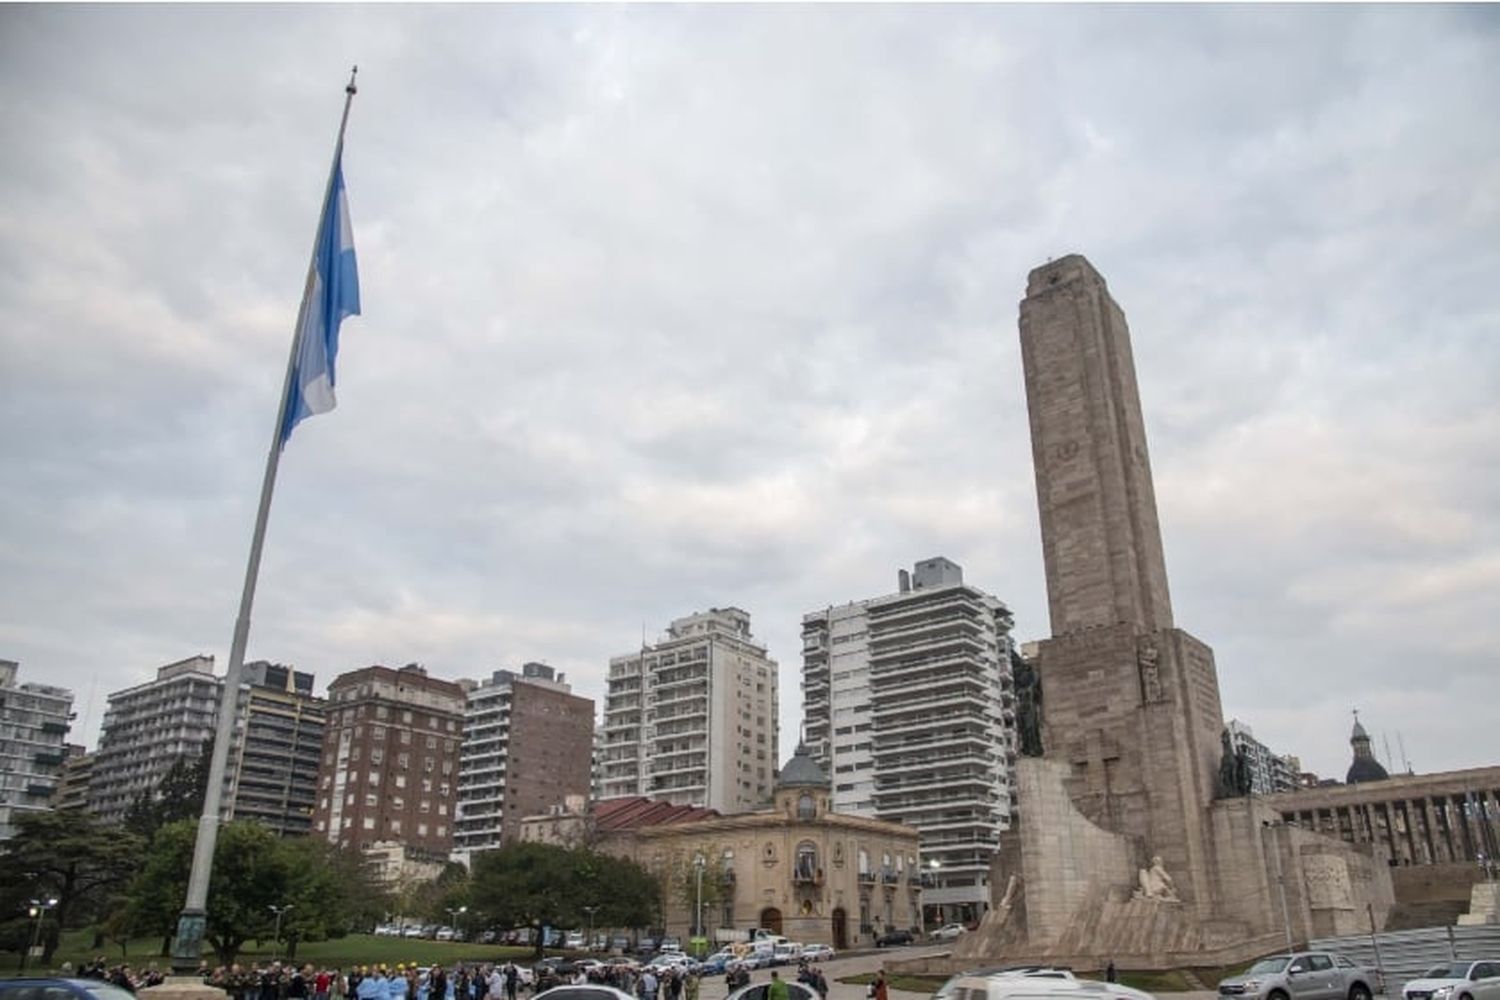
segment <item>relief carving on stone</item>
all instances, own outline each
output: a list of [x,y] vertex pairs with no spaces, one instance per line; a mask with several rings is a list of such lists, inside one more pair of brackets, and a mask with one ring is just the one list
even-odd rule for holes
[[1155,645],[1145,644],[1138,650],[1138,664],[1143,702],[1154,703],[1163,701],[1159,667],[1159,653]]
[[1138,869],[1138,887],[1133,894],[1133,898],[1151,900],[1161,902],[1180,902],[1173,879],[1167,871],[1160,856],[1152,856],[1150,868]]

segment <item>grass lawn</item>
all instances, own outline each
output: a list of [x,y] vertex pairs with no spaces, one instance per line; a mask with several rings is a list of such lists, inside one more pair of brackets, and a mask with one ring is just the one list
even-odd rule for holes
[[[441,942],[422,939],[406,939],[368,935],[350,935],[340,939],[299,943],[296,961],[331,967],[345,967],[352,964],[362,965],[407,963],[452,965],[458,962],[513,960],[530,962],[533,951],[530,947]],[[88,929],[66,932],[51,965],[58,968],[65,961],[71,961],[75,967],[103,954],[110,963],[126,962],[138,968],[154,963],[165,969],[169,961],[160,956],[161,940],[156,938],[134,939],[123,949],[116,943],[109,943],[96,949],[92,947],[93,933]],[[236,960],[243,964],[269,961],[278,954],[270,941],[256,942],[252,940],[246,944]],[[7,954],[0,962],[0,968],[14,969],[20,957]],[[213,953],[205,942],[205,958],[213,963]],[[550,948],[547,954],[562,954]],[[284,944],[279,954],[285,956]]]

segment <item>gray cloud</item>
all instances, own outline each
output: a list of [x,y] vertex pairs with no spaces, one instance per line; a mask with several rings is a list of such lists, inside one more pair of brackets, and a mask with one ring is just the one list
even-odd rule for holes
[[1499,581],[1499,340],[1500,137],[1493,125],[1498,23],[1487,9],[1438,7],[523,7],[5,7],[0,26],[0,453],[9,474],[0,502],[0,652],[41,677],[102,695],[192,651],[225,656],[265,450],[347,65],[363,66],[345,155],[366,315],[345,325],[338,411],[302,425],[284,456],[250,650],[331,676],[366,663],[419,661],[450,677],[546,658],[598,697],[606,662],[679,615],[716,604],[744,606],[782,666],[783,744],[795,739],[802,612],[890,590],[896,567],[942,552],[1015,608],[1021,638],[1048,632],[1014,311],[1030,266],[1077,249],[1099,265],[1131,318],[1179,623],[1216,647],[1226,711],[1325,774],[1344,770],[1351,706],[1425,770],[1488,763]]

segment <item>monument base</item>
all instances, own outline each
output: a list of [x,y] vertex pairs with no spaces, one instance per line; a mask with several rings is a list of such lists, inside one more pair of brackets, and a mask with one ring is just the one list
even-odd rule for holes
[[1203,810],[1201,822],[1212,857],[1213,880],[1195,900],[1144,898],[1139,890],[1143,845],[1095,824],[1072,804],[1068,791],[1069,764],[1027,757],[1016,764],[1016,791],[1023,810],[1017,828],[1003,833],[990,880],[999,897],[976,930],[960,937],[949,955],[892,965],[906,972],[949,973],[993,964],[1048,964],[1100,971],[1112,960],[1118,968],[1137,970],[1224,967],[1323,937],[1367,931],[1371,914],[1382,924],[1394,901],[1388,865],[1362,847],[1279,823],[1275,811],[1251,797],[1217,801]]
[[137,990],[136,996],[145,1000],[226,1000],[228,994],[222,989],[205,983],[201,977],[172,975],[167,977],[162,984]]

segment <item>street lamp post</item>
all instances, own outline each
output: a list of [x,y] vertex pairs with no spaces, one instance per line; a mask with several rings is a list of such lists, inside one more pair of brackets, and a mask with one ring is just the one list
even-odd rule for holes
[[456,908],[445,908],[450,918],[450,928],[456,932],[460,930],[457,917],[467,912],[467,906],[464,905]]
[[694,921],[694,938],[702,938],[702,919],[701,915],[702,901],[702,883],[706,861],[703,854],[700,852],[695,855],[694,863],[696,870],[696,887]]
[[24,975],[30,955],[37,949],[40,936],[40,927],[46,911],[57,906],[58,899],[54,897],[44,900],[32,899],[28,908],[28,915],[33,921],[33,930],[29,947],[22,953],[19,971],[19,975]]
[[275,947],[273,950],[273,961],[279,960],[279,948],[281,937],[282,918],[285,912],[293,908],[295,904],[289,903],[281,906],[271,905],[268,908],[274,912],[276,916],[275,927]]
[[586,944],[586,950],[594,950],[594,915],[599,907],[596,905],[586,905],[581,908],[588,914],[588,938]]

